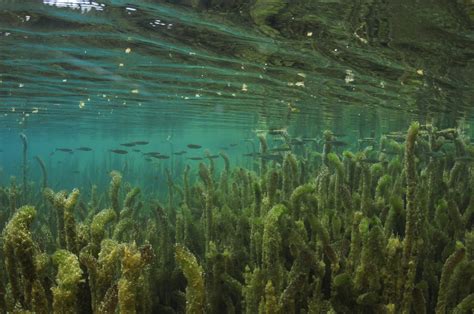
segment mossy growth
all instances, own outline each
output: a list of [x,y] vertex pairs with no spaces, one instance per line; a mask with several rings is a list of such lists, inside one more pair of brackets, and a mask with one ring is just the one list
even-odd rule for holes
[[[174,157],[171,169],[166,169],[166,161],[154,162],[153,169],[160,179],[148,181],[146,172],[139,181],[140,189],[122,180],[131,177],[131,171],[124,166],[125,177],[114,171],[110,185],[107,180],[79,198],[79,190],[55,192],[38,184],[38,193],[33,193],[35,185],[31,185],[27,197],[22,196],[14,180],[7,187],[0,187],[0,208],[8,209],[0,214],[0,222],[5,224],[0,257],[0,306],[0,311],[32,313],[272,313],[468,313],[473,306],[474,276],[474,233],[472,229],[474,214],[474,169],[467,154],[473,145],[462,139],[464,144],[454,148],[448,140],[440,141],[441,136],[454,140],[459,132],[426,131],[422,125],[412,124],[405,141],[393,147],[388,133],[380,144],[360,148],[364,151],[340,153],[338,137],[328,131],[320,141],[303,142],[275,131],[267,139],[261,136],[261,151],[279,157],[271,161],[261,158],[261,174],[255,166],[260,160],[254,157],[251,169],[244,169],[237,157],[235,168],[223,153],[221,161],[209,153],[205,162],[184,166],[182,157]],[[270,149],[279,140],[286,141],[291,152],[278,152]],[[35,202],[37,211],[31,205],[17,209],[17,204],[26,198]],[[54,175],[48,182],[53,186],[59,186]],[[434,150],[443,156],[432,155]],[[312,149],[323,149],[322,154]]]
[[115,220],[117,216],[115,211],[111,208],[103,210],[95,215],[92,221],[90,230],[91,234],[91,244],[98,250],[100,243],[104,237],[106,233],[106,225],[110,223]]
[[78,308],[79,304],[78,295],[79,284],[84,280],[82,270],[79,263],[78,257],[74,254],[65,250],[58,250],[53,256],[54,263],[58,266],[58,270],[56,278],[56,286],[52,288],[53,296],[53,311],[56,313],[73,313],[78,312]]
[[143,269],[151,262],[153,253],[152,252],[144,254],[147,251],[139,251],[135,244],[124,246],[124,250],[121,265],[122,269],[121,270],[122,275],[118,283],[118,304],[120,313],[128,314],[129,313],[138,313],[138,311],[141,299],[139,295],[140,288],[144,286]]
[[178,244],[175,248],[175,257],[177,263],[182,270],[185,277],[188,283],[186,289],[186,313],[191,313],[195,314],[206,313],[206,303],[204,279],[204,273],[202,268],[198,263],[196,257],[185,247]]
[[10,286],[14,305],[18,302],[23,310],[32,310],[32,293],[33,285],[37,277],[34,263],[36,252],[36,248],[30,231],[30,227],[36,215],[36,209],[32,206],[23,206],[17,210],[15,214],[7,224],[3,232],[3,252],[5,260],[5,267]]

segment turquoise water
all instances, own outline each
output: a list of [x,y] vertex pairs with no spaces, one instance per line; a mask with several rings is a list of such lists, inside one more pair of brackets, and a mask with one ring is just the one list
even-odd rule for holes
[[[356,5],[342,1],[263,1],[259,7],[248,1],[146,1],[125,2],[119,1],[94,2],[74,0],[16,2],[3,0],[0,9],[2,123],[11,128],[47,129],[52,128],[67,129],[72,126],[79,132],[99,132],[126,128],[128,132],[150,127],[157,129],[182,129],[208,126],[216,128],[246,128],[265,123],[283,123],[290,103],[297,111],[290,120],[303,116],[313,121],[351,120],[355,126],[360,119],[371,120],[374,116],[385,124],[396,124],[398,119],[435,116],[450,123],[462,118],[472,121],[472,44],[472,6],[468,3],[418,3],[363,1]],[[282,6],[274,15],[264,2],[281,2]]]
[[405,130],[410,120],[433,121],[440,127],[463,127],[469,136],[473,119],[472,5],[465,3],[410,4],[401,2],[388,3],[368,1],[354,4],[338,1],[283,1],[273,9],[271,2],[258,4],[246,1],[136,1],[132,4],[120,1],[95,2],[74,0],[16,2],[3,0],[0,4],[0,135],[5,148],[0,156],[7,177],[16,173],[6,166],[16,159],[19,131],[27,134],[31,143],[31,153],[45,157],[56,148],[93,144],[97,156],[129,139],[147,139],[163,151],[161,143],[171,136],[178,147],[187,142],[200,142],[214,151],[224,143],[237,142],[243,138],[255,137],[254,129],[289,128],[293,136],[316,136],[326,129],[347,133],[357,138],[389,131]]
[[[0,224],[3,228],[0,252],[0,314],[14,309],[44,313],[429,313],[467,313],[474,305],[474,281],[460,282],[462,278],[474,278],[474,145],[474,5],[473,1],[297,0],[180,0],[172,1],[0,0]],[[70,266],[70,282],[66,280],[64,265]],[[30,209],[22,205],[35,205],[36,219]]]

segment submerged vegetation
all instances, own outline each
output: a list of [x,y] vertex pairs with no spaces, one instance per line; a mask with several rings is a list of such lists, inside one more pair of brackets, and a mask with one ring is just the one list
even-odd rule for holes
[[0,249],[0,312],[69,313],[436,313],[469,313],[474,307],[474,147],[462,133],[455,129],[439,130],[432,126],[413,123],[402,141],[399,134],[388,134],[369,147],[361,142],[358,152],[342,151],[336,136],[327,130],[320,147],[306,147],[282,134],[287,146],[274,158],[255,158],[268,155],[270,150],[265,133],[259,135],[260,153],[254,152],[251,170],[232,166],[227,154],[220,153],[224,166],[220,169],[209,153],[196,168],[176,163],[175,169],[166,171],[168,197],[161,201],[126,183],[120,172],[113,170],[108,190],[92,186],[91,191],[54,191],[48,187],[46,168],[40,158],[36,158],[44,179],[35,186],[27,180],[26,136],[21,137],[24,144],[23,177],[21,187],[13,179],[10,185],[0,188],[0,222],[4,225]]

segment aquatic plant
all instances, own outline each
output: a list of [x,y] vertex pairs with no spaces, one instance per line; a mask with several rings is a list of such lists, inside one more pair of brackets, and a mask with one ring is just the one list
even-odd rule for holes
[[[428,128],[415,122],[409,127],[404,143],[396,143],[387,137],[381,143],[357,152],[339,152],[335,135],[328,131],[323,134],[322,153],[312,152],[293,143],[291,152],[283,152],[274,160],[261,160],[258,171],[232,165],[228,156],[222,152],[223,167],[208,153],[206,160],[194,166],[175,163],[173,172],[160,165],[156,170],[161,179],[159,193],[147,186],[134,187],[127,180],[127,173],[111,172],[111,180],[87,189],[55,192],[46,185],[57,186],[54,177],[30,188],[27,199],[21,186],[13,178],[8,186],[0,187],[1,222],[6,223],[3,233],[0,269],[6,274],[0,280],[0,306],[8,311],[96,313],[297,313],[301,312],[384,313],[465,313],[472,309],[474,288],[474,265],[474,188],[474,169],[472,164],[457,156],[469,153],[471,144],[465,142],[446,148],[439,136],[456,139],[459,134]],[[423,154],[445,149],[446,160],[441,161]],[[269,154],[269,143],[260,135],[261,154]],[[24,198],[37,206],[17,207]],[[291,144],[292,138],[286,133],[283,139]]]
[[21,138],[23,148],[22,153],[22,181],[22,186],[23,192],[22,194],[25,198],[27,195],[27,174],[28,170],[27,159],[28,145],[28,141],[27,137],[24,133],[20,133],[20,140]]
[[78,293],[79,285],[82,279],[83,274],[79,262],[78,257],[74,254],[65,250],[58,250],[53,256],[53,260],[58,266],[58,271],[56,279],[56,286],[52,288],[53,298],[53,311],[56,313],[72,313],[78,311]]
[[47,181],[47,174],[46,167],[43,160],[38,156],[35,156],[35,159],[38,163],[40,167],[42,173],[43,179],[42,188],[44,189],[48,186]]
[[195,313],[197,314],[206,312],[205,295],[205,290],[203,274],[203,269],[198,263],[195,256],[185,247],[180,245],[176,245],[175,257],[178,264],[182,270],[188,282],[186,289],[186,313]]

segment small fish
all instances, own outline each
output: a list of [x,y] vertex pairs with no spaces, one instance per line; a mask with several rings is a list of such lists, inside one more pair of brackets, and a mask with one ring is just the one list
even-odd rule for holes
[[230,148],[226,147],[221,147],[223,146],[217,148],[219,148],[219,149],[223,150],[227,150]]
[[291,148],[289,147],[276,147],[271,149],[268,151],[275,152],[286,152],[291,151]]
[[388,163],[388,161],[381,161],[377,159],[373,158],[367,158],[359,160],[364,163],[374,164],[379,163]]
[[146,145],[150,143],[147,141],[136,141],[134,142],[133,143],[133,144],[138,145]]
[[346,146],[349,145],[345,142],[337,140],[332,140],[330,141],[326,141],[326,143],[328,143],[338,147]]
[[108,150],[111,152],[117,154],[122,154],[120,155],[128,154],[128,151],[119,149],[114,149],[112,150]]
[[203,158],[201,157],[190,157],[186,159],[193,160],[203,160]]
[[146,161],[151,162],[153,160],[150,158],[145,158]]
[[375,138],[364,138],[357,140],[362,143],[367,142],[375,142]]
[[92,151],[92,148],[88,147],[78,147],[80,148],[75,149],[79,151],[83,151],[87,152]]
[[455,161],[462,162],[474,162],[474,158],[469,156],[462,156],[464,157],[460,157],[454,158]]
[[160,153],[158,152],[146,152],[148,153],[143,153],[144,156],[153,156],[160,155]]
[[292,138],[290,141],[291,144],[294,145],[304,145],[304,141],[300,138]]
[[286,134],[287,132],[287,128],[283,128],[281,129],[270,129],[268,130],[268,134],[273,135],[277,135]]
[[133,143],[123,143],[119,145],[121,145],[122,146],[129,147],[133,147],[137,144]]
[[385,136],[388,138],[393,140],[399,143],[403,143],[405,141],[406,137],[404,134],[386,134]]
[[211,159],[215,159],[219,158],[219,155],[209,155],[204,157],[207,157],[205,158]]
[[56,153],[54,151],[50,153],[49,156],[52,156]]
[[316,142],[317,144],[318,140],[317,138],[316,138],[302,137],[301,140],[305,143],[312,142]]
[[163,155],[159,154],[161,155],[152,155],[151,157],[158,159],[164,160],[165,159],[169,159],[170,157],[171,156]]
[[199,149],[203,146],[196,144],[188,144],[187,147],[191,149]]
[[393,132],[389,132],[384,135],[391,136],[405,136],[406,134],[406,132],[402,131],[391,131]]
[[178,155],[179,156],[187,153],[187,152],[183,150],[184,151],[175,152],[174,155]]
[[56,148],[56,151],[66,152],[68,153],[72,153],[73,151],[72,149],[66,148]]
[[260,153],[247,153],[242,155],[245,157],[259,157],[260,155]]
[[239,144],[233,143],[229,144],[230,147],[235,147]]
[[136,152],[137,152],[137,153],[142,151],[138,149],[134,149],[131,151]]
[[434,158],[434,159],[446,157],[446,155],[444,153],[440,152],[426,152],[425,154],[426,156]]
[[385,149],[380,152],[387,154],[388,155],[399,155],[400,153],[395,151],[385,150]]
[[72,173],[77,174],[81,173],[79,172],[81,171],[75,170],[73,171],[72,172]]
[[345,133],[331,132],[332,135],[338,137],[346,137],[347,135]]
[[282,156],[278,154],[266,154],[264,155],[260,155],[260,159],[261,158],[265,160],[270,160],[280,162],[280,163],[283,162],[283,156]]

